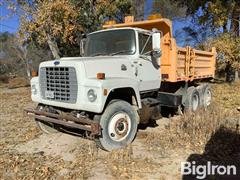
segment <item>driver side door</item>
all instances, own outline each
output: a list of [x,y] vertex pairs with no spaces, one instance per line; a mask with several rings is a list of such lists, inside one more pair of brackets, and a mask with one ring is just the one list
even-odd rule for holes
[[156,62],[154,62],[152,56],[151,57],[152,45],[152,36],[148,34],[139,32],[138,35],[139,57],[134,62],[136,69],[137,72],[135,74],[136,76],[139,81],[139,88],[141,92],[148,91],[161,88],[160,87],[161,79],[160,68]]

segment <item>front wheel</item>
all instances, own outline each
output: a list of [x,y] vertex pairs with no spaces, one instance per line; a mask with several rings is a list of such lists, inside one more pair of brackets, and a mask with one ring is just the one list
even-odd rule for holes
[[137,126],[139,119],[138,115],[136,111],[129,103],[121,100],[120,100],[112,102],[108,105],[105,111],[102,116],[95,116],[94,120],[99,122],[101,126],[102,130],[101,136],[99,136],[96,140],[97,145],[101,148],[108,151],[121,148],[126,146],[132,142],[137,132]]

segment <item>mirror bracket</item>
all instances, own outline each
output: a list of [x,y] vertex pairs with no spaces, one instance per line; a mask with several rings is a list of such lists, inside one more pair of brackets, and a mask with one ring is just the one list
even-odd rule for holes
[[159,58],[163,55],[162,54],[161,50],[153,50],[151,54],[152,56],[153,57],[158,59]]
[[86,38],[83,38],[80,42],[80,55],[83,56],[84,56],[84,51],[86,42]]

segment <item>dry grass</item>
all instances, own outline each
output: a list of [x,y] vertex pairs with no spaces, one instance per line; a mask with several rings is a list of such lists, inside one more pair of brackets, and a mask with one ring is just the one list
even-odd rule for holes
[[0,75],[0,83],[8,83],[9,81],[9,77],[5,75]]
[[227,83],[217,84],[213,84],[212,87],[214,91],[214,100],[217,105],[229,110],[234,110],[238,107],[240,106],[240,82],[236,83],[231,83],[233,84]]
[[152,159],[144,157],[142,158],[135,158],[133,155],[133,151],[132,146],[128,146],[128,147],[110,152],[107,158],[107,163],[112,175],[115,179],[142,179],[143,175],[146,174],[152,174],[156,173],[156,167],[159,167],[160,165],[152,160]]
[[230,127],[234,129],[236,125],[234,122],[235,118],[229,118],[229,114],[222,109],[216,108],[213,106],[207,111],[200,111],[194,114],[192,113],[185,114],[179,118],[172,120],[168,126],[166,126],[164,130],[158,133],[149,133],[145,141],[149,144],[149,147],[167,151],[174,148],[187,148],[191,150],[196,152],[203,151],[206,144],[212,135],[222,126],[226,126]]
[[240,85],[239,83],[237,84],[233,84],[231,85],[227,84],[213,85],[214,101],[210,108],[206,112],[205,110],[201,110],[196,113],[189,113],[182,116],[178,118],[173,118],[168,126],[166,126],[164,130],[157,133],[150,133],[147,135],[146,142],[151,149],[162,151],[166,153],[173,149],[182,148],[188,149],[195,152],[203,152],[207,143],[215,132],[216,132],[222,127],[224,127],[231,131],[237,132],[236,128],[239,123],[240,119],[240,114],[237,110],[237,108],[240,104],[240,95],[239,91]]
[[30,84],[29,80],[23,77],[19,77],[13,78],[12,79],[7,77],[8,76],[1,76],[0,79],[0,88],[7,88],[11,89],[23,87],[27,87],[31,85]]

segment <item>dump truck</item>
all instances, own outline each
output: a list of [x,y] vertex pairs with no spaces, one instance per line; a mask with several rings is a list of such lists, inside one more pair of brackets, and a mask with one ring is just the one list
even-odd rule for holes
[[170,20],[163,18],[152,18],[142,21],[134,21],[132,17],[127,17],[125,22],[118,24],[113,21],[109,22],[103,26],[102,30],[90,33],[81,43],[81,57],[67,57],[50,61],[41,62],[37,76],[31,79],[31,99],[39,105],[35,108],[26,108],[25,111],[33,117],[40,129],[47,133],[66,132],[79,133],[85,137],[95,140],[97,145],[101,148],[108,151],[115,149],[121,148],[131,143],[135,138],[139,124],[146,124],[152,119],[158,119],[161,115],[162,109],[166,108],[172,110],[177,113],[183,113],[187,111],[195,112],[200,108],[206,108],[210,105],[212,97],[212,92],[207,82],[213,78],[215,73],[216,52],[214,47],[210,52],[206,51],[197,50],[190,47],[178,47],[172,33],[172,24]]

